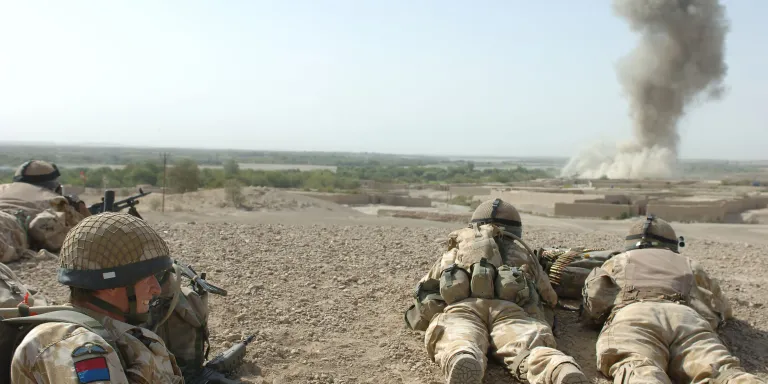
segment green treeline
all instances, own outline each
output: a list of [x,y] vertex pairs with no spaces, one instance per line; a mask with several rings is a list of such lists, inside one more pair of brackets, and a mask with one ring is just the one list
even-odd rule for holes
[[[513,169],[476,169],[472,163],[458,166],[438,167],[410,166],[412,167],[375,165],[359,166],[338,166],[336,173],[329,170],[269,170],[241,169],[234,159],[227,160],[221,168],[201,168],[196,161],[187,158],[175,161],[167,170],[167,186],[179,192],[185,192],[209,188],[223,188],[227,180],[237,180],[245,186],[264,186],[282,188],[317,189],[323,191],[345,190],[350,191],[360,188],[361,180],[371,180],[387,183],[465,183],[522,181],[550,177],[548,173],[542,170],[518,167]],[[158,161],[146,160],[134,163],[130,163],[121,168],[102,167],[98,168],[62,168],[62,184],[83,185],[94,188],[132,188],[140,184],[159,186],[163,185],[163,174],[162,163]],[[12,170],[0,171],[0,182],[10,182],[13,174]],[[85,181],[81,177],[81,171],[85,175]]]

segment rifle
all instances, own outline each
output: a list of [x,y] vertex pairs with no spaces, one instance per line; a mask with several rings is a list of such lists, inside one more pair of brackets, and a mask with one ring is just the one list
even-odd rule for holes
[[182,274],[191,280],[194,289],[198,294],[203,295],[203,291],[224,296],[227,296],[227,291],[210,283],[205,280],[206,274],[204,271],[200,276],[193,270],[191,266],[185,265],[177,260],[174,260],[174,264],[178,266]]
[[118,212],[128,207],[129,209],[128,213],[137,217],[141,218],[138,212],[135,208],[135,205],[139,204],[139,198],[146,196],[153,192],[144,192],[143,189],[139,188],[139,194],[134,195],[122,200],[115,201],[115,192],[112,190],[105,190],[105,193],[101,203],[92,204],[88,209],[92,215],[105,212]]
[[238,382],[226,378],[226,374],[230,373],[240,366],[246,353],[246,346],[253,341],[255,335],[250,335],[244,340],[237,343],[224,352],[216,356],[202,367],[201,371],[189,379],[184,381],[193,384],[207,384],[211,383],[228,384],[233,384]]

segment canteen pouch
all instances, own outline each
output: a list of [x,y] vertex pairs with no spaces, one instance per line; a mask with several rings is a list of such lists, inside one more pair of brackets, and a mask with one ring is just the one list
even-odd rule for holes
[[452,264],[442,272],[440,280],[440,294],[446,304],[450,304],[469,298],[471,291],[469,274],[463,269],[454,264]]
[[530,297],[530,292],[525,274],[519,268],[504,265],[498,268],[495,283],[495,290],[497,298],[513,302],[521,306],[525,304]]
[[476,298],[493,299],[495,295],[494,289],[495,269],[493,265],[489,263],[486,258],[482,258],[480,261],[472,265],[471,270],[472,269],[470,287],[471,285],[471,296]]

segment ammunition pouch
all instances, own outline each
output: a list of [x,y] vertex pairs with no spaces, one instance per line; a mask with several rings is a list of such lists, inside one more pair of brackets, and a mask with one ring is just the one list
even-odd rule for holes
[[479,262],[472,264],[468,271],[454,263],[442,271],[440,279],[439,292],[444,302],[449,305],[468,298],[497,299],[513,302],[522,307],[530,301],[532,290],[527,277],[523,271],[515,267],[504,265],[497,268],[483,257]]
[[471,286],[471,296],[476,298],[489,299],[495,298],[494,286],[494,282],[496,275],[496,269],[494,265],[488,263],[487,259],[483,258],[479,262],[475,263],[471,266],[472,275],[470,284]]
[[496,295],[499,299],[513,302],[522,307],[528,303],[531,297],[531,293],[527,279],[522,271],[515,267],[504,265],[498,268],[498,272],[495,281],[495,291]]
[[445,308],[446,304],[440,294],[440,281],[434,279],[430,279],[423,282],[420,282],[416,288],[414,295],[414,303],[404,312],[404,319],[408,327],[413,330],[421,331],[425,331],[433,317]]
[[439,290],[440,294],[445,303],[449,305],[467,298],[470,297],[471,291],[471,286],[468,272],[454,264],[452,264],[441,273]]

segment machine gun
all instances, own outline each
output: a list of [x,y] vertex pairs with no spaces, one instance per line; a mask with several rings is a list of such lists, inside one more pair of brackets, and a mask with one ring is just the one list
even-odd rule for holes
[[139,187],[139,194],[134,195],[122,200],[115,201],[115,194],[114,190],[105,190],[105,193],[101,203],[96,203],[88,207],[89,212],[93,215],[105,212],[118,212],[128,207],[128,213],[136,217],[143,219],[139,214],[135,207],[135,205],[139,204],[139,198],[146,196],[153,192],[145,192]]
[[234,384],[239,382],[226,378],[226,375],[232,372],[241,365],[246,352],[246,346],[254,340],[255,336],[251,335],[244,340],[237,343],[224,352],[216,356],[204,365],[198,373],[192,376],[188,381],[185,376],[185,382],[196,384],[208,384],[212,383],[227,384]]

